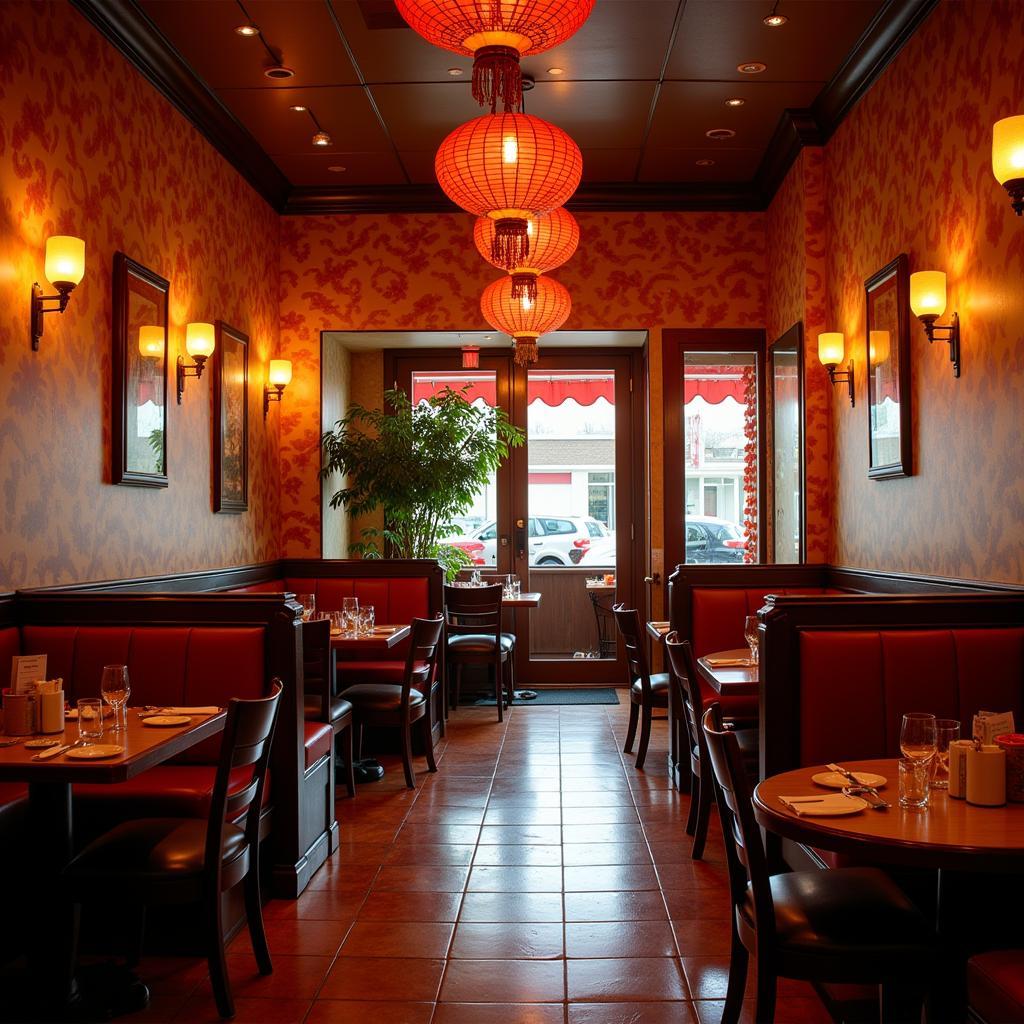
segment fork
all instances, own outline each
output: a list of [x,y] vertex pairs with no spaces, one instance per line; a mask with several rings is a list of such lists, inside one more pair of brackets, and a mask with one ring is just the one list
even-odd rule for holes
[[843,787],[842,791],[845,796],[854,796],[868,794],[873,797],[875,802],[868,801],[868,806],[873,810],[881,811],[888,810],[891,805],[881,797],[877,790],[871,787],[858,785]]

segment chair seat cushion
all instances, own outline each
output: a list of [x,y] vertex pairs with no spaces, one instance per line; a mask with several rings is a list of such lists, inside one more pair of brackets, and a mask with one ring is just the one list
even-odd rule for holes
[[[654,673],[649,676],[653,700],[657,706],[667,706],[670,677],[668,673]],[[635,701],[640,701],[643,692],[641,681],[637,679],[632,683],[631,698]]]
[[[887,976],[910,958],[925,962],[934,957],[938,940],[932,927],[891,878],[876,868],[844,868],[824,871],[808,871],[774,875],[770,880],[775,909],[777,936],[783,955],[835,960],[839,969],[867,975]],[[749,891],[738,911],[748,928],[754,928],[752,895]]]
[[971,1010],[987,1024],[1024,1024],[1024,949],[993,951],[976,955],[969,960],[967,966],[968,999]]
[[305,769],[309,769],[319,760],[330,753],[333,742],[334,731],[330,724],[307,721],[304,724],[304,737]]
[[[86,814],[98,810],[115,813],[119,819],[145,816],[157,810],[169,816],[206,818],[209,813],[211,797],[217,769],[216,765],[161,765],[149,769],[134,778],[116,785],[79,783],[73,786],[74,800],[85,805]],[[229,794],[240,791],[251,780],[252,770],[248,766],[233,769],[230,776]],[[271,781],[269,771],[264,791],[264,806],[269,802]]]
[[[454,652],[469,652],[476,653],[493,651],[494,645],[493,635],[479,634],[464,634],[453,636],[448,639],[448,650]],[[509,653],[514,648],[515,638],[513,634],[502,633],[500,638],[501,650]]]
[[[157,881],[162,876],[198,875],[202,872],[208,821],[200,819],[152,818],[122,823],[89,844],[70,863],[64,871],[67,876],[81,880],[97,878],[144,882],[150,879]],[[236,825],[226,824],[221,857],[228,864],[246,851],[245,832]]]
[[[358,683],[379,683],[402,684],[405,670],[405,660],[381,661],[351,661],[339,659],[336,663],[338,684],[340,688]],[[427,663],[418,661],[413,668],[421,672]]]
[[[320,695],[306,693],[304,704],[304,716],[306,721],[320,721],[322,703]],[[350,702],[339,697],[332,697],[330,701],[330,720],[332,724],[337,722],[352,713],[352,706]]]
[[[375,683],[363,683],[346,688],[342,695],[346,700],[350,701],[356,711],[362,710],[375,711],[396,711],[400,709],[402,687],[398,685]],[[409,694],[410,707],[415,707],[424,703],[424,695],[416,689],[410,689]]]

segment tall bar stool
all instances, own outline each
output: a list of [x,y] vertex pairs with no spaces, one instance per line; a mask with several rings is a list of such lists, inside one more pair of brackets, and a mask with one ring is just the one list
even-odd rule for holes
[[613,612],[619,632],[623,639],[627,662],[630,700],[630,716],[624,752],[631,753],[639,721],[640,735],[635,764],[638,769],[643,768],[649,744],[654,708],[667,709],[670,680],[668,673],[650,674],[648,665],[645,636],[639,614],[636,609],[628,609],[621,603],[613,606]]

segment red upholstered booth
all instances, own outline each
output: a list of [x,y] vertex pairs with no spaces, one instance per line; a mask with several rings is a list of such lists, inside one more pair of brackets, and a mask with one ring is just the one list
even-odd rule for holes
[[973,1018],[984,1024],[1024,1024],[1024,949],[992,951],[976,955],[968,961],[967,970],[968,1001]]

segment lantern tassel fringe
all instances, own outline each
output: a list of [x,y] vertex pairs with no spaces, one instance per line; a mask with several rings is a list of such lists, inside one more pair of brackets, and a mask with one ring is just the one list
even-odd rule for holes
[[514,361],[516,365],[523,366],[527,366],[538,361],[539,357],[538,347],[536,339],[530,338],[518,338],[514,340]]
[[505,112],[520,112],[522,105],[522,76],[519,60],[519,53],[514,48],[503,46],[486,46],[475,51],[472,82],[472,97],[482,106],[489,106],[491,114],[495,113],[500,101]]
[[536,275],[532,274],[527,274],[513,273],[511,295],[513,299],[521,299],[525,297],[530,304],[535,303],[537,299],[538,288]]
[[492,244],[492,258],[495,264],[509,271],[524,264],[530,254],[530,243],[528,231],[528,224],[525,219],[505,218],[497,221],[495,235]]

